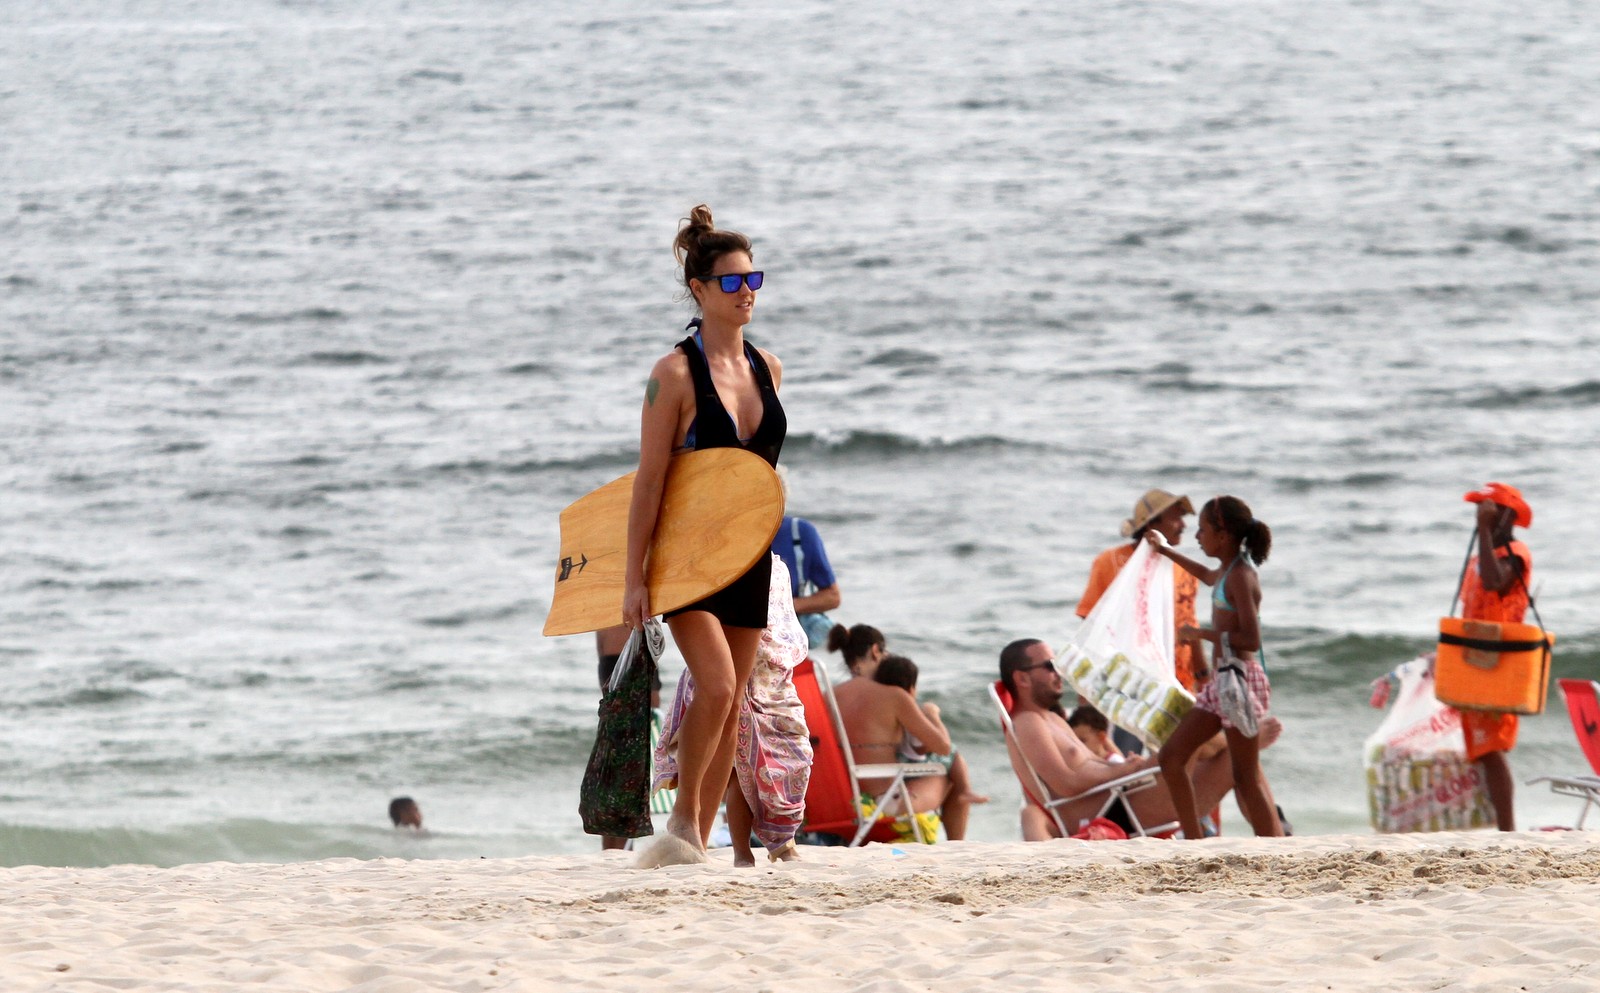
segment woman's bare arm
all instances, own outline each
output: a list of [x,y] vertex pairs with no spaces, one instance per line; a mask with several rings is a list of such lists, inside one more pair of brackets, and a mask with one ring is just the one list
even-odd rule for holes
[[780,390],[783,370],[781,361],[776,356],[764,349],[758,348],[757,350],[767,365],[772,379],[774,391]]
[[693,401],[686,361],[680,352],[675,351],[657,362],[646,385],[641,417],[640,457],[629,512],[623,619],[630,627],[639,627],[652,615],[645,575],[646,554],[656,526],[666,474],[686,406]]

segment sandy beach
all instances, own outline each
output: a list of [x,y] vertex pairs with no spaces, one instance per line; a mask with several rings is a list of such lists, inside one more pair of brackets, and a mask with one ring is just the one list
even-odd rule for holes
[[1158,841],[805,849],[802,864],[737,871],[729,863],[639,871],[624,854],[468,861],[328,861],[294,865],[5,869],[0,978],[4,990],[291,990],[298,991],[681,990],[908,991],[931,990],[1467,990],[1588,991],[1600,987],[1600,840],[1593,832],[1214,840],[1190,845]]

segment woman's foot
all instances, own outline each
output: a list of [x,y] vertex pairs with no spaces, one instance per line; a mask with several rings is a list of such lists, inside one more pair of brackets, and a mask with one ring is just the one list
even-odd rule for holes
[[984,804],[990,802],[991,797],[968,790],[962,794],[962,798],[969,804]]
[[768,853],[769,862],[791,862],[800,860],[800,856],[795,842],[791,839]]
[[636,868],[656,868],[670,865],[697,864],[706,863],[708,859],[704,851],[699,849],[673,834],[665,834],[653,842],[642,851],[635,864]]
[[674,817],[669,820],[665,834],[644,849],[636,863],[638,868],[653,868],[669,865],[706,863],[708,859],[698,829],[693,822]]
[[755,866],[755,861],[752,850],[748,848],[741,850],[736,848],[733,857],[733,865],[737,868],[749,868]]

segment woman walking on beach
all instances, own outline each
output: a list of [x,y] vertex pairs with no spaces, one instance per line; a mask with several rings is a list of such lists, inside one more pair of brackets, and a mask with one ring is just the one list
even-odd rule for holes
[[[1200,690],[1195,705],[1160,751],[1160,766],[1186,839],[1197,839],[1203,836],[1188,767],[1191,756],[1221,729],[1226,735],[1238,803],[1258,837],[1280,837],[1283,833],[1259,760],[1260,742],[1255,724],[1268,713],[1271,689],[1259,658],[1262,644],[1259,617],[1261,590],[1256,566],[1266,561],[1271,548],[1271,528],[1255,518],[1247,505],[1234,496],[1219,496],[1202,506],[1196,540],[1207,556],[1220,561],[1217,568],[1208,568],[1174,550],[1153,530],[1145,535],[1151,547],[1213,589],[1211,628],[1185,628],[1178,637],[1197,637],[1212,643],[1214,664],[1211,678]],[[1237,676],[1243,699],[1232,701],[1222,689],[1223,678]]]
[[[776,357],[744,340],[764,274],[754,269],[751,243],[742,233],[716,229],[710,209],[702,203],[681,226],[673,246],[687,288],[701,314],[687,325],[688,336],[654,365],[646,386],[641,422],[640,458],[630,509],[623,612],[626,624],[639,628],[652,614],[645,578],[645,555],[657,523],[668,464],[674,453],[732,446],[755,453],[776,467],[788,424],[777,395],[782,369]],[[749,683],[763,629],[767,627],[772,557],[763,555],[745,575],[718,593],[665,615],[697,688],[685,714],[678,743],[678,795],[664,837],[644,853],[644,860],[654,864],[702,861],[719,801],[730,781],[737,729],[738,697]]]

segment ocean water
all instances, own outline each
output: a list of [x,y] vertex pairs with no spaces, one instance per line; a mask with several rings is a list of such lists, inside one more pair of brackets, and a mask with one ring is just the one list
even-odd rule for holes
[[[1534,507],[1535,586],[1562,676],[1600,672],[1600,571],[1592,566],[1600,380],[1600,108],[1590,96],[1599,29],[1583,4],[1092,1],[1070,5],[615,3],[585,9],[503,2],[16,0],[0,8],[0,795],[0,862],[62,864],[514,855],[589,850],[574,810],[597,698],[590,640],[541,638],[561,506],[633,466],[641,380],[687,320],[668,247],[678,218],[699,201],[753,238],[768,279],[749,336],[782,358],[795,510],[820,526],[845,592],[839,619],[872,623],[915,660],[993,803],[977,811],[974,838],[1013,840],[1017,794],[984,693],[1000,646],[1019,635],[1064,640],[1092,558],[1146,487],[1243,496],[1276,535],[1263,578],[1277,712],[1289,727],[1266,766],[1300,833],[1368,830],[1359,747],[1380,716],[1366,707],[1367,682],[1426,646],[1452,591],[1473,517],[1459,494],[1491,477],[1521,485]],[[1525,725],[1513,762],[1519,778],[1583,768],[1559,699]],[[432,836],[402,839],[386,827],[387,799],[404,792],[420,800]],[[1571,802],[1521,789],[1523,824],[1571,823]]]

